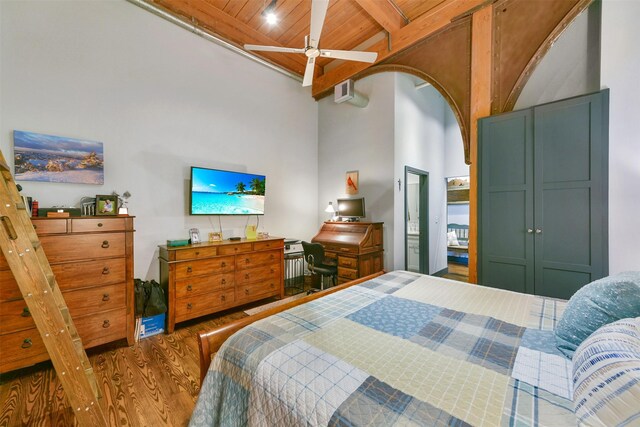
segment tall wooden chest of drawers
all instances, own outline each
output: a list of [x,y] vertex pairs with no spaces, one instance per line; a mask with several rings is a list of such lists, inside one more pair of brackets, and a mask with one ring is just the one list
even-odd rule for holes
[[160,246],[160,281],[168,297],[167,332],[172,333],[177,323],[255,301],[275,296],[282,298],[284,294],[284,238],[269,238],[268,239],[214,242],[178,247]]
[[311,242],[322,243],[325,250],[326,263],[332,262],[337,265],[338,275],[338,284],[340,284],[381,271],[384,266],[383,222],[334,222],[326,221]]
[[[133,217],[106,217],[34,218],[32,221],[46,255],[83,344],[87,348],[124,338],[130,346],[134,344],[133,279]],[[48,354],[24,301],[22,295],[4,256],[0,252],[0,373],[27,366],[49,359]]]

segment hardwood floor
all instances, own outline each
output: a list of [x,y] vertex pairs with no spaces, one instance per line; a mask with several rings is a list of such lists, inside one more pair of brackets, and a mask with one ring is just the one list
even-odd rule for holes
[[[112,426],[185,426],[189,421],[199,390],[198,348],[196,335],[198,331],[215,327],[246,316],[243,310],[266,303],[262,301],[215,315],[211,315],[195,321],[180,323],[172,335],[162,334],[147,338],[129,348],[124,341],[87,351],[103,396],[100,403]],[[0,375],[0,426],[76,426],[75,418],[50,362],[45,362],[28,368]]]
[[448,262],[448,273],[442,276],[450,279],[464,282],[468,282],[468,266],[461,264]]

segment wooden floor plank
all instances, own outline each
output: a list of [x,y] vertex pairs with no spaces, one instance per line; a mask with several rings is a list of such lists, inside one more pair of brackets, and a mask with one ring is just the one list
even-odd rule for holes
[[[177,325],[175,332],[170,335],[162,334],[144,339],[129,348],[123,341],[88,350],[89,359],[103,396],[99,402],[112,426],[186,426],[193,410],[199,390],[199,356],[197,344],[197,332],[219,326],[247,316],[243,311],[272,301],[267,300]],[[50,362],[44,362],[34,366],[0,375],[0,427],[27,426],[76,426],[75,417]]]

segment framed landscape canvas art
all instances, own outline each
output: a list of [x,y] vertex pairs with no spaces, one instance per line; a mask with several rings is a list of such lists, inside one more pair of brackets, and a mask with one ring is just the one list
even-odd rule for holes
[[50,135],[15,130],[14,135],[14,154],[15,180],[67,183],[93,184],[100,185],[104,184],[104,166],[103,143]]

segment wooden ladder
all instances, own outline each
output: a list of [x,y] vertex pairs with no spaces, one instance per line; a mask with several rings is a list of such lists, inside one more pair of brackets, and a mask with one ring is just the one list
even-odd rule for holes
[[84,426],[107,426],[106,420],[98,401],[100,395],[95,376],[48,261],[44,253],[25,206],[2,152],[0,150],[0,223],[0,245],[32,317],[38,329],[63,388],[75,414],[79,425]]

